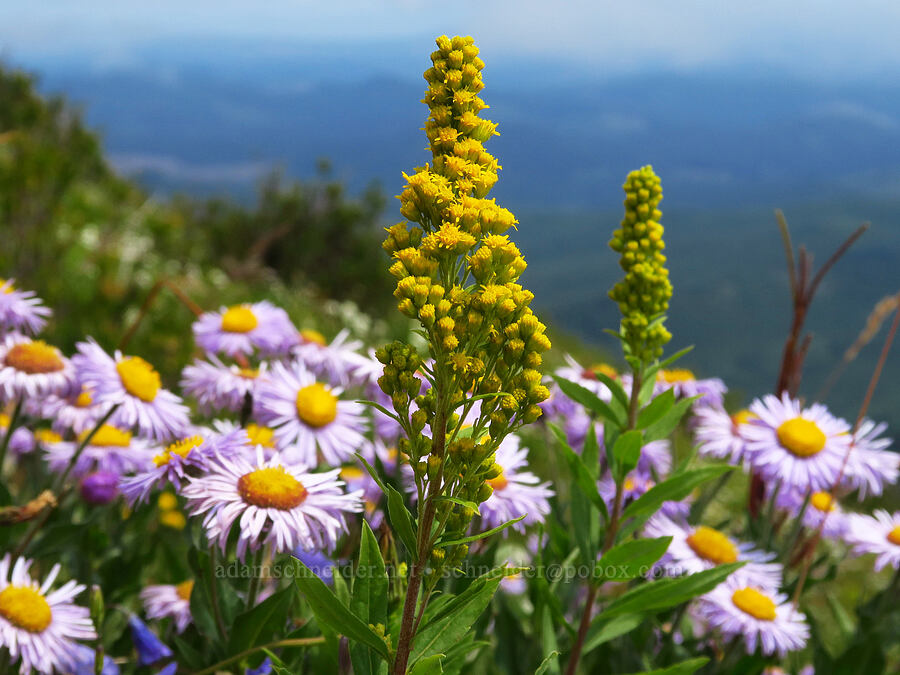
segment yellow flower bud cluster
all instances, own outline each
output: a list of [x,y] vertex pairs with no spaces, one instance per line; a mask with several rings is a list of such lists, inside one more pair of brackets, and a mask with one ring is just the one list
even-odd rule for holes
[[657,208],[662,198],[661,182],[649,165],[629,174],[623,187],[625,191],[625,215],[620,228],[614,232],[610,247],[620,254],[620,264],[626,275],[609,293],[611,299],[617,302],[622,314],[621,331],[630,355],[644,362],[652,361],[662,355],[662,348],[672,337],[661,321],[673,292],[665,264],[663,228],[659,221],[663,213]]
[[[490,431],[497,442],[518,425],[536,420],[540,413],[538,404],[550,394],[540,379],[541,354],[550,347],[543,325],[528,307],[534,296],[517,283],[527,263],[506,233],[517,224],[514,215],[486,196],[497,180],[499,165],[482,144],[497,132],[495,124],[478,116],[487,106],[481,98],[483,62],[471,37],[437,38],[437,50],[431,55],[432,65],[423,75],[429,85],[423,102],[431,109],[425,128],[434,162],[404,176],[407,184],[400,196],[402,214],[408,221],[389,227],[383,247],[392,257],[390,272],[397,280],[395,294],[401,313],[420,322],[429,343],[430,356],[435,360],[435,378],[442,377],[443,404],[456,405],[477,394],[506,393],[482,400],[478,432]],[[435,403],[427,394],[416,399],[420,410],[428,410],[428,425],[432,424]]]

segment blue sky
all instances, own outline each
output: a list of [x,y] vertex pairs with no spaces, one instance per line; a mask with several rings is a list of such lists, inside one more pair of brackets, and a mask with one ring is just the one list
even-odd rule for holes
[[484,51],[509,66],[522,56],[569,61],[613,75],[646,69],[691,70],[738,66],[773,67],[809,78],[844,79],[882,76],[900,69],[900,2],[856,0],[852,3],[835,0],[758,0],[754,2],[703,2],[696,0],[577,1],[552,3],[542,0],[456,2],[451,12],[446,4],[416,0],[373,1],[269,0],[265,3],[230,0],[158,0],[140,3],[117,0],[1,0],[0,5],[0,55],[27,63],[39,64],[76,55],[100,66],[128,65],[141,57],[141,50],[155,43],[247,39],[277,45],[311,42],[336,47],[361,40],[389,45],[429,39],[440,33],[473,34]]

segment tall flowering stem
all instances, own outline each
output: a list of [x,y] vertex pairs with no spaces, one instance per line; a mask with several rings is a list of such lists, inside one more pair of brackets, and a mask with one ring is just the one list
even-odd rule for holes
[[433,161],[409,175],[400,199],[404,221],[388,228],[384,248],[394,259],[389,271],[398,280],[395,293],[401,313],[418,321],[428,344],[428,361],[424,361],[409,344],[394,342],[376,353],[385,368],[378,384],[389,395],[405,436],[397,448],[413,467],[419,506],[406,595],[393,671],[405,673],[417,622],[444,567],[458,565],[469,551],[465,544],[443,546],[439,543],[464,537],[475,511],[459,502],[483,503],[493,491],[488,481],[501,473],[493,455],[504,436],[541,416],[538,404],[550,395],[540,379],[541,353],[551,347],[544,326],[528,307],[534,295],[516,282],[527,265],[516,246],[505,233],[517,224],[513,214],[486,197],[497,180],[500,166],[482,144],[497,133],[495,123],[478,116],[487,106],[480,97],[483,63],[471,38],[441,36],[424,77],[428,83],[424,101],[431,111],[425,125]]

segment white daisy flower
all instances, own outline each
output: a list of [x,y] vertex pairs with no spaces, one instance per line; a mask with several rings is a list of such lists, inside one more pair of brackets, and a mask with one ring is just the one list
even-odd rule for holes
[[7,401],[14,401],[22,397],[39,399],[51,395],[67,395],[73,389],[75,380],[75,370],[71,362],[55,347],[41,340],[34,340],[21,334],[12,333],[6,336],[0,344],[0,399]]
[[233,357],[240,355],[250,356],[257,350],[264,354],[277,356],[284,355],[297,343],[297,332],[285,311],[266,301],[256,303],[235,305],[227,308],[223,307],[217,312],[207,312],[200,316],[193,326],[195,341],[203,350],[210,354],[220,353]]
[[88,609],[76,605],[71,601],[86,588],[71,580],[52,593],[50,589],[60,570],[60,564],[55,564],[42,584],[32,578],[28,571],[33,561],[20,557],[11,567],[10,555],[6,554],[0,561],[0,647],[8,651],[14,663],[20,660],[19,675],[27,675],[34,670],[47,674],[72,668],[76,640],[93,640],[96,636]]
[[364,435],[367,426],[363,405],[352,401],[343,401],[338,398],[343,390],[322,384],[300,363],[276,363],[258,389],[255,408],[256,416],[261,423],[274,429],[276,446],[288,462],[317,466],[317,448],[328,465],[338,466],[358,452],[369,442]]
[[701,396],[695,402],[695,407],[710,406],[722,407],[724,403],[724,396],[728,388],[720,378],[697,379],[691,370],[680,368],[675,369],[662,369],[658,372],[654,390],[657,395],[671,388],[677,398],[688,398],[696,396]]
[[348,340],[350,333],[346,328],[338,333],[331,343],[327,343],[323,335],[315,330],[300,330],[300,343],[292,349],[292,353],[309,371],[334,384],[345,386],[353,380],[370,373],[374,367],[368,358],[362,355],[358,351],[364,344],[358,340]]
[[218,457],[206,475],[190,478],[180,492],[188,500],[187,509],[191,515],[206,514],[203,523],[210,541],[216,541],[224,552],[231,531],[237,523],[240,532],[237,543],[237,556],[243,561],[247,550],[256,551],[264,544],[269,544],[277,552],[289,552],[296,548],[332,550],[340,537],[347,529],[345,513],[362,511],[362,491],[344,493],[339,469],[320,473],[309,473],[305,468],[287,463],[278,452],[266,461],[262,449],[258,447],[256,458],[252,461],[244,456]]
[[117,350],[111,358],[95,341],[91,340],[77,344],[78,353],[73,359],[80,382],[91,391],[95,403],[108,411],[110,405],[119,404],[109,422],[123,428],[138,428],[140,435],[159,440],[169,440],[183,435],[189,426],[188,408],[183,405],[180,398],[162,387],[160,376],[153,366],[140,357],[123,355]]
[[723,409],[713,406],[702,406],[695,409],[693,432],[699,455],[727,460],[731,464],[740,465],[744,458],[746,442],[741,432],[742,427],[752,418],[752,413],[745,409],[731,415]]
[[237,413],[241,410],[248,394],[253,398],[260,377],[264,376],[268,365],[264,361],[257,369],[224,364],[217,358],[211,355],[208,360],[196,359],[192,364],[185,367],[182,373],[181,386],[184,394],[192,397],[196,400],[201,411],[207,414],[222,411]]
[[772,589],[754,587],[735,574],[698,600],[698,612],[712,630],[718,631],[727,641],[739,638],[743,640],[748,654],[754,653],[758,646],[766,657],[776,653],[783,658],[788,652],[803,649],[809,637],[809,629],[804,616],[788,600],[787,596]]
[[[838,502],[826,491],[818,491],[811,494],[802,519],[803,525],[811,530],[816,531],[822,525],[822,534],[829,538],[842,538],[848,526],[847,516],[841,508]],[[779,491],[776,497],[776,505],[794,519],[799,513],[805,500],[805,495],[795,490],[787,489]]]
[[845,539],[852,548],[852,553],[856,555],[875,554],[876,558],[874,567],[877,572],[889,564],[896,569],[900,567],[900,511],[892,513],[879,509],[874,512],[872,516],[860,514],[851,514],[847,517],[849,522]]
[[887,423],[876,423],[869,419],[863,419],[854,436],[854,446],[849,455],[842,480],[843,485],[851,490],[857,490],[860,502],[868,495],[881,496],[886,484],[895,484],[900,474],[900,454],[888,450],[893,440],[881,436],[887,428]]
[[0,279],[0,335],[11,332],[25,332],[33,335],[39,333],[46,324],[46,320],[52,313],[32,291],[20,291],[15,288],[12,279],[6,280]]
[[[152,459],[159,447],[149,440],[136,437],[129,431],[110,424],[104,424],[96,432],[80,454],[72,470],[72,474],[77,477],[96,471],[101,471],[122,474],[146,470],[153,465]],[[62,473],[70,463],[83,439],[87,437],[91,430],[80,433],[76,440],[68,441],[44,442],[45,459],[53,472]]]
[[672,540],[666,553],[662,559],[663,566],[673,575],[691,574],[715,567],[721,564],[743,561],[748,561],[740,570],[740,575],[748,584],[775,591],[781,586],[783,570],[781,564],[770,562],[775,558],[774,554],[756,550],[751,543],[736,542],[720,531],[704,525],[692,526],[675,522],[660,512],[649,519],[643,531],[647,537],[660,537],[671,536]]
[[814,404],[808,408],[802,408],[799,402],[784,394],[781,399],[771,395],[755,400],[749,410],[756,416],[740,427],[746,442],[746,455],[754,470],[766,481],[773,484],[779,481],[800,491],[830,489],[838,478],[850,440],[848,423],[831,415],[823,405]]
[[172,618],[177,633],[182,633],[193,621],[190,609],[190,599],[194,584],[194,580],[188,580],[176,585],[149,585],[139,593],[148,619],[157,619]]

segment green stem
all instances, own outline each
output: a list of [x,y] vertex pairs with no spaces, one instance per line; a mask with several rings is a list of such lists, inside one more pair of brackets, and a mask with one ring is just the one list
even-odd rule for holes
[[261,546],[254,556],[252,574],[247,597],[247,610],[252,609],[255,605],[261,583],[261,572],[265,551],[265,546]]
[[24,394],[19,397],[19,398],[16,404],[8,426],[6,432],[0,445],[0,475],[2,475],[2,470],[10,440],[19,420],[24,398]]
[[215,543],[210,548],[210,584],[209,593],[215,622],[220,635],[224,641],[227,637],[227,631],[221,610],[216,579],[216,566],[218,553]]
[[65,483],[66,480],[86,447],[101,427],[105,424],[120,405],[117,403],[111,407],[79,444],[76,450],[62,474],[58,478],[54,484],[52,490],[54,493],[58,493]]
[[268,650],[284,647],[294,647],[311,646],[325,643],[325,637],[316,637],[314,638],[304,638],[288,639],[272,642],[264,645],[253,647],[228,658],[202,670],[194,672],[193,675],[208,675],[219,671],[226,666],[239,661],[259,651]]

